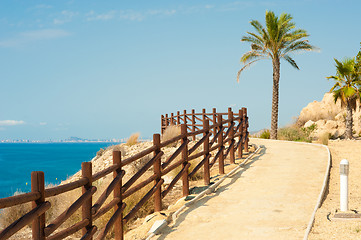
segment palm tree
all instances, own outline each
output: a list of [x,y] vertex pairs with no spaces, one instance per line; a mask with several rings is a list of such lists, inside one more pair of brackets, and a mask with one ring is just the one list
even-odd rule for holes
[[335,79],[335,85],[329,90],[333,93],[335,104],[339,98],[343,107],[347,106],[346,107],[346,138],[351,139],[352,137],[352,128],[353,124],[352,111],[356,109],[356,104],[357,100],[361,100],[361,93],[359,89],[361,82],[361,75],[359,63],[355,58],[347,58],[340,62],[336,59],[334,59],[336,64],[336,76],[327,77],[327,79]]
[[290,55],[292,53],[298,51],[309,51],[317,49],[314,46],[310,45],[307,39],[304,39],[309,36],[305,30],[301,29],[295,29],[295,23],[291,22],[293,18],[290,14],[283,13],[278,17],[271,11],[266,11],[265,19],[266,23],[266,27],[264,27],[256,20],[252,20],[250,23],[255,29],[257,33],[247,32],[247,36],[242,37],[241,41],[251,43],[251,50],[247,52],[241,57],[241,62],[245,65],[238,71],[237,80],[239,82],[240,73],[246,68],[257,61],[268,58],[272,59],[273,71],[273,90],[272,103],[271,126],[271,130],[270,139],[277,139],[278,119],[279,88],[280,70],[280,60],[283,59],[290,63],[294,68],[299,69],[296,63]]

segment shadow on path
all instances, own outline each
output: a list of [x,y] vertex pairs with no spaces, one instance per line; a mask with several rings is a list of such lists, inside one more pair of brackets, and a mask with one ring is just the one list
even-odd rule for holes
[[211,194],[212,195],[207,195],[200,199],[192,205],[179,215],[172,227],[169,227],[169,225],[162,230],[162,234],[157,238],[160,240],[166,239],[167,235],[177,230],[177,227],[185,220],[187,215],[194,210],[202,206],[207,206],[207,202],[211,199],[218,196],[219,195],[240,178],[241,178],[243,172],[244,172],[253,166],[250,166],[255,162],[259,160],[265,154],[267,149],[266,147],[262,145],[258,153],[239,170],[229,177],[231,180],[230,182],[217,188],[215,193]]

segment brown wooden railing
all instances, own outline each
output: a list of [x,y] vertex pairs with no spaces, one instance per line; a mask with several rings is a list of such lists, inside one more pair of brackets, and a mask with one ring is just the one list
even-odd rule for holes
[[[0,199],[0,209],[16,206],[25,203],[32,202],[32,210],[8,226],[0,232],[0,240],[9,238],[28,224],[32,224],[32,238],[37,240],[50,239],[48,240],[62,239],[82,230],[82,239],[92,239],[97,232],[97,239],[103,239],[114,225],[115,239],[123,239],[123,226],[132,219],[145,202],[154,196],[154,211],[162,211],[162,200],[181,178],[183,196],[189,195],[189,178],[203,167],[204,185],[210,185],[210,170],[218,160],[218,174],[224,174],[224,162],[228,155],[231,163],[235,163],[235,152],[240,159],[244,150],[248,151],[248,122],[247,111],[244,107],[234,114],[229,107],[228,113],[217,113],[215,109],[209,114],[203,109],[202,113],[186,112],[162,116],[162,134],[168,125],[180,125],[181,133],[168,141],[161,141],[161,134],[153,134],[153,146],[152,146],[132,156],[122,160],[120,151],[113,151],[113,165],[97,173],[92,173],[92,162],[82,162],[82,177],[76,181],[50,188],[45,189],[43,172],[37,171],[31,173],[31,192]],[[45,213],[51,206],[47,198],[68,192],[78,188],[82,188],[82,195],[63,212],[50,223],[46,222]],[[123,167],[148,155],[152,155],[151,159],[137,172],[123,184],[122,179],[125,174]],[[125,208],[124,198],[125,199],[151,183],[154,183],[150,189],[133,208],[123,217],[123,212]],[[112,173],[114,178],[94,204],[93,195],[97,189],[92,183],[106,176]],[[82,219],[71,227],[54,232],[73,214],[80,208],[82,209]],[[99,229],[92,222],[114,208],[114,212],[103,229]],[[161,177],[180,166],[181,169],[168,186],[163,191],[161,187],[164,181]],[[163,148],[178,141],[182,142],[175,152],[162,162]],[[199,158],[203,159],[189,173],[190,161]],[[141,179],[141,177],[153,166],[153,174],[145,179]],[[196,140],[194,145],[189,148],[189,136]],[[113,193],[113,199],[104,206],[106,200]],[[202,151],[196,150],[202,146]]]

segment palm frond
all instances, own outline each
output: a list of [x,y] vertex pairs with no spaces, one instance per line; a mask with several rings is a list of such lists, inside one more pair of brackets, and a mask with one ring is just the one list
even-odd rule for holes
[[251,48],[252,50],[263,51],[263,47],[257,44],[251,44]]
[[341,87],[341,84],[338,82],[336,82],[334,86],[330,89],[330,92],[333,92]]
[[343,107],[346,105],[346,101],[345,98],[342,97],[342,91],[338,90],[334,91],[333,94],[334,101],[336,104],[337,100],[339,100],[340,98],[341,104],[342,108]]
[[295,24],[292,22],[290,21],[293,19],[291,15],[290,14],[282,13],[279,18],[278,25],[278,32],[279,30],[277,41],[279,42],[277,43],[282,43],[284,37],[294,28],[295,28]]
[[[277,39],[278,33],[278,19],[275,15],[274,12],[270,11],[266,11],[266,18],[265,16],[266,23],[266,27],[269,37],[270,41],[273,42],[274,42],[275,39]],[[273,46],[271,47],[274,47],[274,44],[272,44]]]
[[344,79],[339,77],[340,76],[330,76],[325,78],[329,79],[328,80],[332,79],[339,83],[341,83],[345,80]]
[[353,87],[349,86],[345,86],[347,87],[342,88],[342,90],[344,94],[345,97],[350,99],[355,96],[356,91]]
[[241,72],[252,64],[262,59],[260,58],[258,59],[256,59],[250,62],[241,68],[237,73],[237,82],[239,82],[239,79]]
[[[287,37],[291,40],[295,39],[296,40],[307,37],[310,35],[303,29],[296,29],[293,31],[287,32],[286,38]],[[287,38],[286,40],[288,40]]]
[[336,64],[336,69],[337,75],[338,75],[345,78],[345,77],[350,75],[354,71],[354,67],[355,63],[353,58],[346,58],[342,61],[337,61],[339,60],[335,59],[334,60]]
[[264,29],[264,28],[260,22],[256,20],[252,20],[250,23],[257,31],[260,35],[263,35]]
[[254,60],[255,59],[260,58],[264,58],[267,56],[262,52],[252,50],[248,52],[243,55],[242,54],[241,61],[242,63],[247,64],[249,62]]
[[293,60],[289,55],[285,55],[283,58],[288,62],[295,68],[299,70],[299,68],[295,61],[294,62],[294,58]]
[[301,41],[297,41],[292,43],[286,47],[287,48],[282,49],[282,51],[281,55],[284,55],[289,54],[289,53],[303,50],[304,51],[311,51],[315,49],[315,47],[310,44],[309,44],[307,40],[303,40]]
[[294,34],[294,35],[290,33],[286,33],[279,41],[279,43],[282,47],[284,49],[288,47],[298,41],[303,41],[308,42],[308,40],[302,38],[304,38],[308,36],[308,34],[306,33]]
[[255,37],[250,34],[252,33],[248,33],[252,36],[243,36],[241,39],[242,42],[248,42],[253,44],[264,45],[264,43]]

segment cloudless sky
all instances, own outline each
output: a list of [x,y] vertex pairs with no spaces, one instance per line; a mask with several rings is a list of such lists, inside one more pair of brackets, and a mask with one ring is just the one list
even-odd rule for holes
[[98,0],[68,1],[49,1],[5,0],[0,2],[0,139],[31,139],[35,140],[62,139],[72,136],[87,138],[124,138],[135,132],[140,132],[142,137],[147,138],[160,131],[160,114],[193,109],[200,111],[205,107],[209,112],[214,106],[221,112],[230,107],[236,110],[247,106],[250,120],[250,131],[270,127],[272,87],[272,66],[270,60],[263,60],[241,74],[240,84],[236,82],[236,73],[242,66],[239,60],[242,54],[249,50],[249,44],[239,42],[247,31],[254,31],[248,22],[254,18],[264,24],[265,10],[272,10],[278,15],[284,12],[292,14],[297,27],[308,31],[310,43],[320,48],[320,52],[308,52],[293,56],[301,70],[294,69],[286,62],[281,62],[279,121],[280,127],[289,124],[309,102],[320,100],[333,84],[324,78],[335,73],[333,58],[351,57],[356,55],[360,47],[361,35],[361,1],[342,1],[310,0],[238,1],[172,0],[154,1],[144,0],[102,1]]

